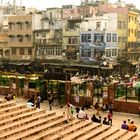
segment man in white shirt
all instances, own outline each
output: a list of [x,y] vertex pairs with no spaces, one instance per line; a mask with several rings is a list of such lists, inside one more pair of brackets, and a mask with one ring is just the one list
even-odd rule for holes
[[85,111],[84,113],[84,108],[82,107],[79,112],[78,114],[78,118],[81,119],[83,119],[86,115]]

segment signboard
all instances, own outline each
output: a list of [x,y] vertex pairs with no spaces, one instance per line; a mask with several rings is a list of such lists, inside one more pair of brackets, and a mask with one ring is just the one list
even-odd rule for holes
[[79,96],[75,96],[75,102],[79,102]]

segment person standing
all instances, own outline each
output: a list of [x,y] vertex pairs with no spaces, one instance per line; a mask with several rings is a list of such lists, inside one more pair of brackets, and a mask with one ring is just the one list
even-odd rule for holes
[[51,111],[52,109],[53,97],[53,91],[48,93],[48,97],[49,107]]
[[41,97],[38,93],[37,96],[36,105],[37,106],[35,107],[40,109]]
[[113,126],[112,125],[112,114],[109,110],[109,112],[107,116],[109,125]]

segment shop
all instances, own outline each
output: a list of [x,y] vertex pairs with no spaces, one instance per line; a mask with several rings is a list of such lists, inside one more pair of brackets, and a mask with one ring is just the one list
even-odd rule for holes
[[71,79],[71,103],[76,106],[83,106],[87,100],[88,103],[90,103],[90,105],[93,105],[93,82],[92,80],[82,79],[78,77],[74,77],[72,78]]

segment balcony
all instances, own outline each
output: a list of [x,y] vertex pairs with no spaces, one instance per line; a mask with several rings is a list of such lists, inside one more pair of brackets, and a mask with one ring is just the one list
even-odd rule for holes
[[67,29],[63,31],[63,36],[79,36],[80,34],[80,30],[76,28],[72,29]]

